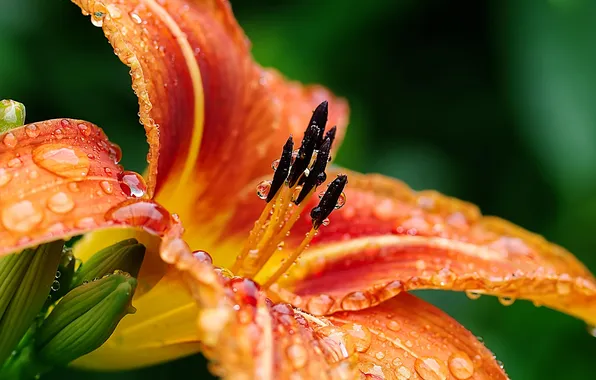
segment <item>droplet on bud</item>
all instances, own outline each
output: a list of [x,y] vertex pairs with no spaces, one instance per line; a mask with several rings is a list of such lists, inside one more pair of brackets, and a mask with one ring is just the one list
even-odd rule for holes
[[258,197],[261,199],[266,199],[268,195],[271,188],[271,181],[267,180],[263,181],[257,185],[257,189],[256,189]]

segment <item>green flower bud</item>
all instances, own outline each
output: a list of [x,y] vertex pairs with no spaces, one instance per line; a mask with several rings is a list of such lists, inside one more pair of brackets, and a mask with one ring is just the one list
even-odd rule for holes
[[104,276],[118,270],[128,273],[133,277],[137,277],[145,255],[145,246],[141,244],[135,239],[127,239],[105,248],[97,252],[87,261],[82,265],[76,273],[72,284],[72,288],[87,282]]
[[45,244],[31,249],[27,249],[20,253],[2,257],[0,263],[0,363],[4,362],[30,327],[46,301],[61,257],[64,241],[61,240]]
[[24,125],[26,112],[25,107],[22,103],[17,102],[13,100],[0,100],[0,133],[6,132],[16,127]]
[[136,286],[136,279],[121,271],[115,273],[77,287],[61,299],[36,333],[35,340],[35,348],[37,359],[41,362],[50,365],[64,365],[100,347],[110,336],[122,318],[127,314],[136,312],[131,303]]

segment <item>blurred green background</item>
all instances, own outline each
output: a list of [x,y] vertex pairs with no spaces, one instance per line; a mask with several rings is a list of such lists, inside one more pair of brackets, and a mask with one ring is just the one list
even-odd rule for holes
[[[285,0],[232,0],[236,16],[253,42],[256,59],[264,65],[276,67],[292,79],[322,83],[351,101],[351,124],[337,163],[362,172],[379,172],[402,179],[416,189],[432,188],[478,204],[485,213],[500,215],[567,247],[596,272],[596,67],[596,2],[589,0],[504,0],[500,1],[380,0]],[[146,148],[143,131],[137,120],[137,103],[130,86],[128,71],[116,58],[102,33],[67,0],[0,0],[0,98],[12,98],[26,103],[29,121],[66,117],[87,119],[103,127],[112,140],[120,144],[125,152],[123,165],[134,170],[143,170]],[[443,308],[477,335],[482,336],[513,379],[593,379],[596,339],[588,334],[582,322],[521,300],[506,308],[489,296],[473,302],[460,293],[420,292],[423,297]],[[54,371],[49,379],[162,379],[207,376],[204,359],[198,355],[152,368],[119,374],[92,374],[70,370]]]

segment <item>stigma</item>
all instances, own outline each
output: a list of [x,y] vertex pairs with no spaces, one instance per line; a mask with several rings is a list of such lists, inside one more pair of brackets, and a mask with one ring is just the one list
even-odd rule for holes
[[284,247],[284,239],[289,235],[292,228],[303,214],[309,214],[313,225],[300,244],[285,257],[277,270],[265,280],[261,286],[267,288],[277,281],[291,266],[306,249],[321,227],[329,223],[328,218],[333,211],[341,207],[345,202],[345,195],[343,191],[347,183],[347,176],[341,174],[329,183],[325,192],[321,194],[319,204],[307,212],[306,208],[318,187],[327,180],[326,168],[331,158],[331,150],[336,134],[336,126],[325,131],[328,115],[328,104],[325,100],[315,109],[306,129],[299,148],[295,151],[292,135],[288,138],[282,149],[280,158],[273,163],[274,174],[272,180],[261,182],[257,188],[257,195],[265,201],[265,206],[249,235],[243,249],[230,270],[236,275],[251,278],[255,278],[277,251]]

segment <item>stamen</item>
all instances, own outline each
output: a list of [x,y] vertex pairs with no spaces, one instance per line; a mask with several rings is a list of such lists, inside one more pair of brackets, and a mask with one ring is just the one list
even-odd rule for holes
[[331,146],[331,141],[328,139],[326,139],[321,146],[321,148],[317,155],[316,161],[305,182],[298,196],[294,202],[296,205],[300,204],[313,189],[323,183],[326,179],[325,169],[329,159],[329,155]]
[[298,154],[292,167],[288,180],[290,186],[294,186],[309,165],[313,154],[318,145],[319,137],[322,133],[320,129],[317,125],[310,125],[306,130],[300,147],[298,151]]
[[[293,225],[297,222],[316,190],[326,179],[325,169],[330,159],[330,150],[336,134],[336,127],[332,128],[324,134],[324,129],[327,122],[328,110],[328,102],[323,102],[315,110],[306,130],[295,161],[292,162],[294,141],[290,136],[282,149],[281,157],[274,165],[275,172],[266,197],[266,206],[252,229],[243,249],[231,269],[237,275],[254,278],[265,266],[274,254],[283,247],[284,239],[288,236]],[[346,175],[341,175],[329,185],[318,206],[311,210],[312,222],[312,229],[272,276],[264,282],[266,288],[278,280],[307,247],[327,218],[334,209],[341,207],[346,200],[342,192],[347,182]]]
[[292,136],[290,136],[284,145],[277,169],[276,169],[266,201],[270,202],[274,197],[287,179],[291,165],[293,150],[294,143],[293,142]]
[[319,228],[329,216],[333,210],[337,208],[338,202],[343,193],[343,191],[347,183],[347,175],[338,175],[336,179],[331,182],[327,190],[321,199],[319,205],[312,209],[310,214],[312,219],[313,227],[315,230]]

